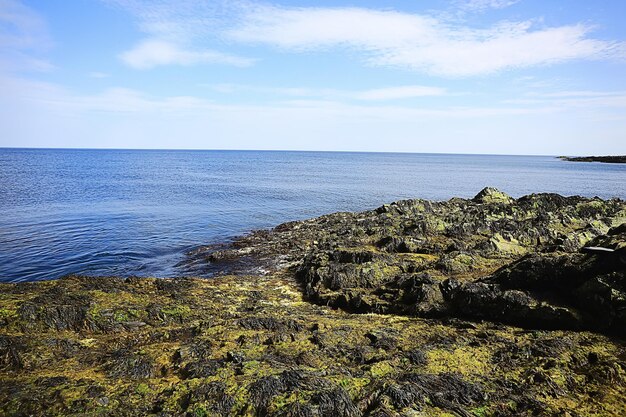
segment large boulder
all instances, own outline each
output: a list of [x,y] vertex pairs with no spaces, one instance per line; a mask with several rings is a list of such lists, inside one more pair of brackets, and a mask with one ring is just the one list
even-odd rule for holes
[[495,203],[510,204],[515,200],[512,197],[501,191],[495,188],[491,187],[486,187],[477,194],[472,200],[473,201],[478,203],[489,204]]

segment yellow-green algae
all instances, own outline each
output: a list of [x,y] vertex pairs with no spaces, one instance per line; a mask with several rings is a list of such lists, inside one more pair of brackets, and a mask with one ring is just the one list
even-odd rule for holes
[[[115,280],[114,291],[89,289],[95,281],[106,285],[107,279],[72,277],[37,285],[1,285],[0,304],[13,306],[0,331],[1,337],[19,341],[14,349],[20,363],[10,360],[11,349],[3,351],[0,385],[0,408],[3,415],[61,415],[72,416],[125,415],[280,415],[287,410],[298,410],[315,399],[316,392],[340,388],[349,396],[359,413],[366,415],[374,395],[391,415],[459,415],[458,408],[476,416],[532,415],[533,410],[520,408],[518,403],[539,402],[543,415],[622,415],[625,411],[623,345],[604,336],[591,333],[532,331],[488,323],[441,322],[416,318],[373,314],[351,314],[303,301],[296,283],[286,276],[230,277],[209,280],[195,279],[175,280],[133,279],[126,282]],[[482,389],[485,399],[461,405],[451,402],[450,409],[434,403],[427,393],[422,400],[397,408],[382,397],[385,387],[396,386],[405,374],[438,375],[452,373]],[[57,299],[45,300],[45,293],[56,290],[79,293],[91,312],[69,330],[55,330],[42,319],[28,320],[18,313],[20,304],[39,297],[41,311],[58,308]],[[267,403],[254,405],[250,390],[255,382],[279,377],[289,370],[316,380],[316,386],[268,392]],[[513,401],[501,384],[521,386]],[[143,325],[120,322],[144,317]],[[414,359],[415,351],[423,353],[423,360]],[[111,321],[105,312],[116,312]],[[193,363],[203,365],[194,373]]]
[[[399,201],[364,213],[340,213],[278,226],[271,232],[258,232],[242,238],[229,250],[196,251],[191,263],[201,265],[209,259],[213,267],[240,274],[211,279],[91,278],[74,276],[55,281],[21,284],[0,284],[0,415],[13,416],[336,416],[437,416],[441,417],[568,416],[626,416],[626,345],[620,339],[586,331],[533,330],[533,323],[521,322],[522,328],[502,324],[520,305],[530,317],[549,318],[561,313],[559,324],[576,322],[579,305],[562,306],[563,296],[550,287],[562,266],[594,272],[582,288],[599,288],[597,299],[617,308],[623,300],[617,279],[623,272],[594,273],[604,260],[587,258],[577,252],[588,243],[624,248],[624,201],[570,198],[550,194],[526,196],[516,200],[497,190],[487,188],[472,200],[455,199],[439,203],[420,200]],[[506,268],[521,264],[550,266],[549,274],[530,276],[530,282],[513,282],[519,270]],[[478,294],[484,298],[468,298],[458,305],[444,299],[444,291],[465,286],[469,289],[460,296]],[[526,284],[552,289],[551,297],[535,299],[523,290]],[[258,258],[267,274],[259,276],[257,265],[237,264],[237,259]],[[520,284],[508,293],[497,286]],[[484,281],[500,272],[503,281]],[[602,320],[614,320],[612,315],[597,316]],[[478,301],[482,309],[470,314]],[[471,322],[460,319],[469,315],[475,319]]]

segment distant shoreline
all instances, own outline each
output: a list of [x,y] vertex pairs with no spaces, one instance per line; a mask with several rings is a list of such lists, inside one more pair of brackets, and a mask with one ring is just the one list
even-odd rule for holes
[[626,155],[621,156],[596,156],[574,157],[560,156],[557,158],[565,161],[580,162],[591,162],[614,163],[626,163]]

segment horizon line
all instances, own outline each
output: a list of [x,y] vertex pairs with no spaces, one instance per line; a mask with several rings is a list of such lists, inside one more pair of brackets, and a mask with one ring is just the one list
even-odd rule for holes
[[[348,150],[337,150],[283,149],[221,149],[217,148],[213,149],[205,148],[117,148],[95,147],[31,147],[9,146],[0,146],[0,150],[68,150],[87,151],[91,150],[96,151],[176,151],[213,152],[217,151],[222,152],[270,152],[313,153],[350,153],[373,154],[405,154],[428,155],[464,155],[487,156],[536,156],[553,157],[557,158],[561,156],[573,157],[586,156],[593,156],[591,155],[575,155],[563,154],[559,155],[539,154],[512,154],[490,153],[470,153],[448,152],[429,152],[407,151],[370,151]],[[614,156],[612,154],[606,156]]]

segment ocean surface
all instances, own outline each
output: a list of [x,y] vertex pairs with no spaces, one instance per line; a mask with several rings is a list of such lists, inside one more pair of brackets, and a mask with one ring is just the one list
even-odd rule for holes
[[242,151],[53,150],[0,149],[0,281],[13,282],[52,279],[71,273],[94,275],[178,276],[182,273],[175,267],[188,251],[198,246],[226,241],[254,229],[271,227],[283,222],[316,216],[332,212],[370,209],[399,199],[418,198],[445,200],[454,196],[472,197],[486,186],[494,186],[515,197],[538,192],[555,192],[559,194],[626,198],[626,164],[614,164],[565,162],[550,156],[500,156],[433,154],[354,153]]

